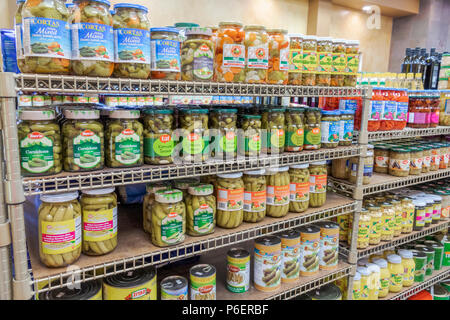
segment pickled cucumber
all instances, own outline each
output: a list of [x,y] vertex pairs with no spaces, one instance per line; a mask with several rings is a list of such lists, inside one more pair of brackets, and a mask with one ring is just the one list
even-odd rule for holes
[[309,203],[310,207],[319,207],[323,205],[326,201],[326,193],[327,173],[327,169],[325,163],[316,164],[312,163],[309,168],[311,187],[310,195],[310,199]]
[[[245,172],[243,177],[244,187],[244,191],[246,195],[244,202],[244,212],[243,220],[246,222],[251,222],[255,223],[263,220],[266,215],[266,179],[264,175],[265,170],[255,171]],[[251,200],[246,200],[249,198]]]
[[269,168],[266,173],[267,197],[267,208],[266,215],[272,217],[282,217],[288,214],[289,208],[289,193],[290,179],[288,171],[288,167],[282,167],[278,168]]
[[289,172],[290,180],[290,197],[289,210],[290,212],[299,213],[303,212],[307,210],[309,206],[309,198],[310,196],[309,191],[310,175],[308,169],[308,165],[295,165],[290,168]]
[[242,224],[243,220],[243,211],[244,189],[244,184],[242,178],[242,173],[233,174],[219,175],[217,181],[217,225],[223,228],[235,228]]
[[186,209],[187,215],[186,219],[187,229],[187,233],[192,236],[199,236],[213,233],[216,222],[216,198],[213,194],[213,186],[207,184],[205,185],[201,185],[189,187],[188,194],[185,199]]

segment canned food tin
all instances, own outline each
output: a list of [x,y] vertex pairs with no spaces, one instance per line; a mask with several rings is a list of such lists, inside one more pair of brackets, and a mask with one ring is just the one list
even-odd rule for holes
[[106,277],[103,282],[103,300],[157,300],[157,295],[156,272],[154,268],[150,267],[151,268],[138,269]]
[[267,292],[279,290],[281,286],[281,239],[275,236],[265,236],[255,240],[254,257],[254,284],[256,289]]
[[449,300],[449,298],[450,296],[448,291],[442,285],[438,284],[435,284],[433,288],[433,300]]
[[434,268],[434,257],[435,253],[434,248],[424,245],[416,245],[416,249],[423,252],[427,255],[426,273],[426,276],[428,276],[432,275]]
[[190,294],[190,300],[216,300],[216,269],[214,266],[207,264],[200,264],[190,268],[190,281],[191,285]]
[[[50,290],[51,291],[41,292],[39,295],[39,300],[102,300],[102,288],[101,281],[94,281],[81,282],[78,288],[70,289],[68,287],[64,287]],[[57,285],[56,281],[53,286]],[[48,288],[48,285],[44,287],[44,288]]]
[[187,279],[181,276],[170,276],[163,279],[160,284],[161,290],[161,300],[188,300],[188,283]]
[[290,230],[280,234],[281,241],[282,257],[282,267],[281,282],[287,283],[294,282],[298,280],[300,271],[300,232],[294,230]]
[[304,226],[297,229],[301,232],[300,245],[300,272],[302,276],[308,276],[317,275],[319,268],[319,262],[320,240],[320,228],[313,226]]
[[444,254],[444,246],[440,243],[434,241],[428,240],[424,242],[425,245],[433,248],[434,250],[434,270],[440,270],[442,267],[443,258]]
[[319,261],[319,265],[321,270],[333,270],[337,268],[338,262],[339,233],[339,225],[335,223],[328,221],[325,221],[314,224],[320,228],[320,240]]
[[311,293],[307,294],[311,297],[312,300],[342,300],[342,294],[340,290],[336,285],[332,284],[327,284],[316,290]]
[[234,248],[229,250],[227,254],[227,289],[232,292],[236,293],[240,293],[245,292],[249,290],[250,282],[250,255],[248,251],[244,249],[238,248]]

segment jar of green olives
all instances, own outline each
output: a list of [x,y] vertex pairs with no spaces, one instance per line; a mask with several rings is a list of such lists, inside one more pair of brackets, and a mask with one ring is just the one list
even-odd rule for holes
[[262,151],[265,153],[282,153],[284,149],[285,145],[285,140],[286,136],[285,131],[285,108],[269,107],[262,110],[262,124],[263,134]]
[[173,163],[174,140],[173,133],[174,119],[173,114],[173,110],[169,109],[160,109],[148,108],[145,109],[144,126],[144,149],[145,163],[156,165]]
[[182,143],[181,150],[181,156],[185,162],[201,162],[206,161],[209,157],[209,148],[210,138],[208,132],[208,109],[193,108],[191,109],[183,109],[179,110],[179,120],[182,136],[178,138],[178,143]]
[[261,121],[262,115],[255,115],[245,114],[240,116],[240,127],[242,131],[242,134],[238,136],[239,144],[238,142],[239,154],[244,155],[248,157],[255,157],[260,155],[261,151]]
[[235,158],[237,154],[237,109],[219,108],[221,109],[213,109],[210,113],[210,118],[211,128],[214,134],[210,134],[211,138],[210,147],[212,156],[220,159],[231,160]]
[[336,39],[332,41],[333,54],[332,52],[332,70],[330,86],[343,87],[345,83],[345,71],[347,64],[346,49],[345,40],[341,39]]
[[305,108],[305,114],[304,131],[305,135],[304,140],[304,150],[316,150],[321,148],[321,110],[318,108]]
[[317,161],[319,162],[314,162],[310,164],[309,168],[310,178],[310,190],[309,207],[320,207],[325,204],[326,200],[327,180],[327,174],[326,161]]
[[360,59],[360,55],[359,51],[360,43],[358,40],[350,40],[346,42],[346,46],[347,64],[346,73],[344,81],[344,86],[352,87],[356,86],[357,82],[357,74],[359,69]]
[[303,45],[303,59],[302,86],[316,86],[316,77],[318,65],[317,40],[317,36],[305,35],[303,38],[302,47]]
[[309,206],[310,178],[309,168],[309,164],[291,165],[289,170],[290,182],[290,197],[289,210],[290,212],[299,213],[303,212],[307,210]]
[[333,53],[332,39],[328,37],[322,37],[318,39],[317,45],[318,63],[318,70],[316,82],[317,86],[330,86],[331,84],[332,62],[332,51]]
[[285,113],[286,133],[286,138],[285,151],[292,152],[297,152],[303,150],[304,140],[304,113],[305,109],[301,107],[292,107],[287,109]]
[[289,34],[290,43],[289,56],[289,62],[290,62],[288,78],[288,83],[292,85],[302,85],[303,60],[303,34]]

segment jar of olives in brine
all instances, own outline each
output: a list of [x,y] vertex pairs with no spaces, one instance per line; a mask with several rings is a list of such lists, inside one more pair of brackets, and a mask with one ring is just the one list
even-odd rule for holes
[[121,3],[114,6],[115,13],[113,16],[113,22],[115,41],[115,59],[114,76],[117,77],[143,79],[149,78],[150,72],[150,22],[147,15],[148,9],[144,6],[132,4]]
[[290,34],[289,37],[290,41],[289,58],[289,82],[287,82],[291,85],[302,85],[303,60],[303,35],[299,34]]
[[321,148],[321,110],[318,108],[306,108],[305,111],[304,134],[305,132],[304,141],[304,150],[316,150]]
[[285,108],[268,107],[262,110],[262,126],[263,132],[262,151],[265,153],[281,153],[284,151],[286,134],[285,133]]
[[199,162],[206,161],[209,157],[209,146],[210,138],[208,132],[208,109],[192,108],[194,109],[183,109],[179,110],[179,123],[183,133],[182,137],[178,137],[178,143],[182,143],[181,155],[185,162]]
[[180,80],[181,76],[181,55],[180,57],[181,44],[179,34],[179,30],[175,28],[150,28],[151,38],[151,79],[170,80]]
[[[113,20],[109,8],[111,3],[107,0],[76,0],[71,18],[72,28],[72,70],[74,74],[81,76],[106,77],[110,77],[114,70],[114,41]],[[92,37],[92,30],[95,30],[95,38]]]
[[317,86],[330,86],[331,82],[331,75],[333,66],[332,61],[333,63],[332,52],[333,52],[332,39],[328,37],[319,37],[317,43],[318,67],[318,71],[316,81]]
[[261,151],[261,115],[249,115],[245,114],[240,116],[240,127],[243,131],[241,135],[238,136],[239,141],[238,146],[239,150],[239,154],[244,155],[250,157],[255,157],[260,155]]
[[269,37],[266,31],[266,28],[262,26],[255,26],[245,26],[244,30],[245,34],[244,44],[246,49],[246,54],[245,83],[266,83],[268,71],[269,51]]
[[181,52],[181,79],[187,81],[212,81],[214,74],[214,57],[215,51],[214,44],[212,40],[212,33],[210,28],[188,28],[185,32],[187,39],[183,42]]
[[144,127],[144,149],[145,163],[157,165],[164,164],[169,164],[173,163],[174,140],[173,133],[173,125],[174,121],[173,114],[173,110],[167,109],[156,109],[148,108],[145,110]]
[[310,207],[321,207],[326,201],[327,179],[327,174],[326,161],[315,162],[311,163],[309,168],[310,178],[310,199],[309,203]]
[[302,151],[304,143],[304,113],[305,109],[300,107],[293,107],[286,109],[285,115],[286,131],[286,140],[285,151],[294,152]]
[[303,48],[303,59],[302,64],[303,68],[302,77],[302,86],[316,86],[316,77],[318,65],[317,42],[317,37],[308,35],[304,35],[302,44]]
[[22,176],[46,175],[59,173],[62,169],[62,158],[61,135],[60,127],[55,118],[55,110],[23,109],[19,111],[19,117],[20,121],[17,126],[19,144],[21,171]]
[[346,46],[347,64],[344,86],[351,87],[356,86],[357,82],[357,74],[359,69],[360,59],[360,55],[359,50],[360,42],[357,40],[351,40],[346,42]]
[[237,154],[237,109],[228,109],[223,108],[219,109],[213,109],[210,113],[210,122],[211,124],[210,129],[214,129],[216,130],[209,130],[215,133],[210,134],[211,138],[210,147],[212,156],[219,159],[230,160],[234,159]]
[[336,39],[332,41],[333,54],[332,55],[332,67],[331,82],[331,86],[339,87],[343,87],[345,83],[345,73],[347,64],[346,49],[345,40],[340,39]]
[[266,215],[266,186],[265,169],[258,170],[250,171],[245,171],[243,176],[244,188],[244,216],[243,220],[246,222],[252,222],[254,223],[263,220]]
[[321,127],[321,147],[330,148],[335,148],[339,145],[340,119],[341,121],[340,115],[340,111],[330,111],[322,110]]
[[301,164],[297,165],[290,166],[289,172],[290,178],[290,195],[289,210],[290,212],[299,213],[303,212],[307,210],[309,206],[310,177],[309,169],[309,164]]

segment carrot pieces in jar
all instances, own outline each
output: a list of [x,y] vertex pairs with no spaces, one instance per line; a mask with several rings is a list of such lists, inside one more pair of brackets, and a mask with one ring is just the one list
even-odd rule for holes
[[245,79],[245,57],[244,34],[242,23],[232,22],[221,22],[217,32],[215,58],[215,73],[217,81],[222,82],[227,82],[242,83]]
[[289,43],[289,39],[287,35],[287,30],[276,29],[268,30],[269,40],[269,62],[268,69],[267,82],[271,84],[287,84],[289,75],[289,49],[290,45]]
[[245,38],[244,42],[246,50],[247,62],[245,72],[245,83],[266,83],[269,61],[269,38],[264,26],[245,26]]

